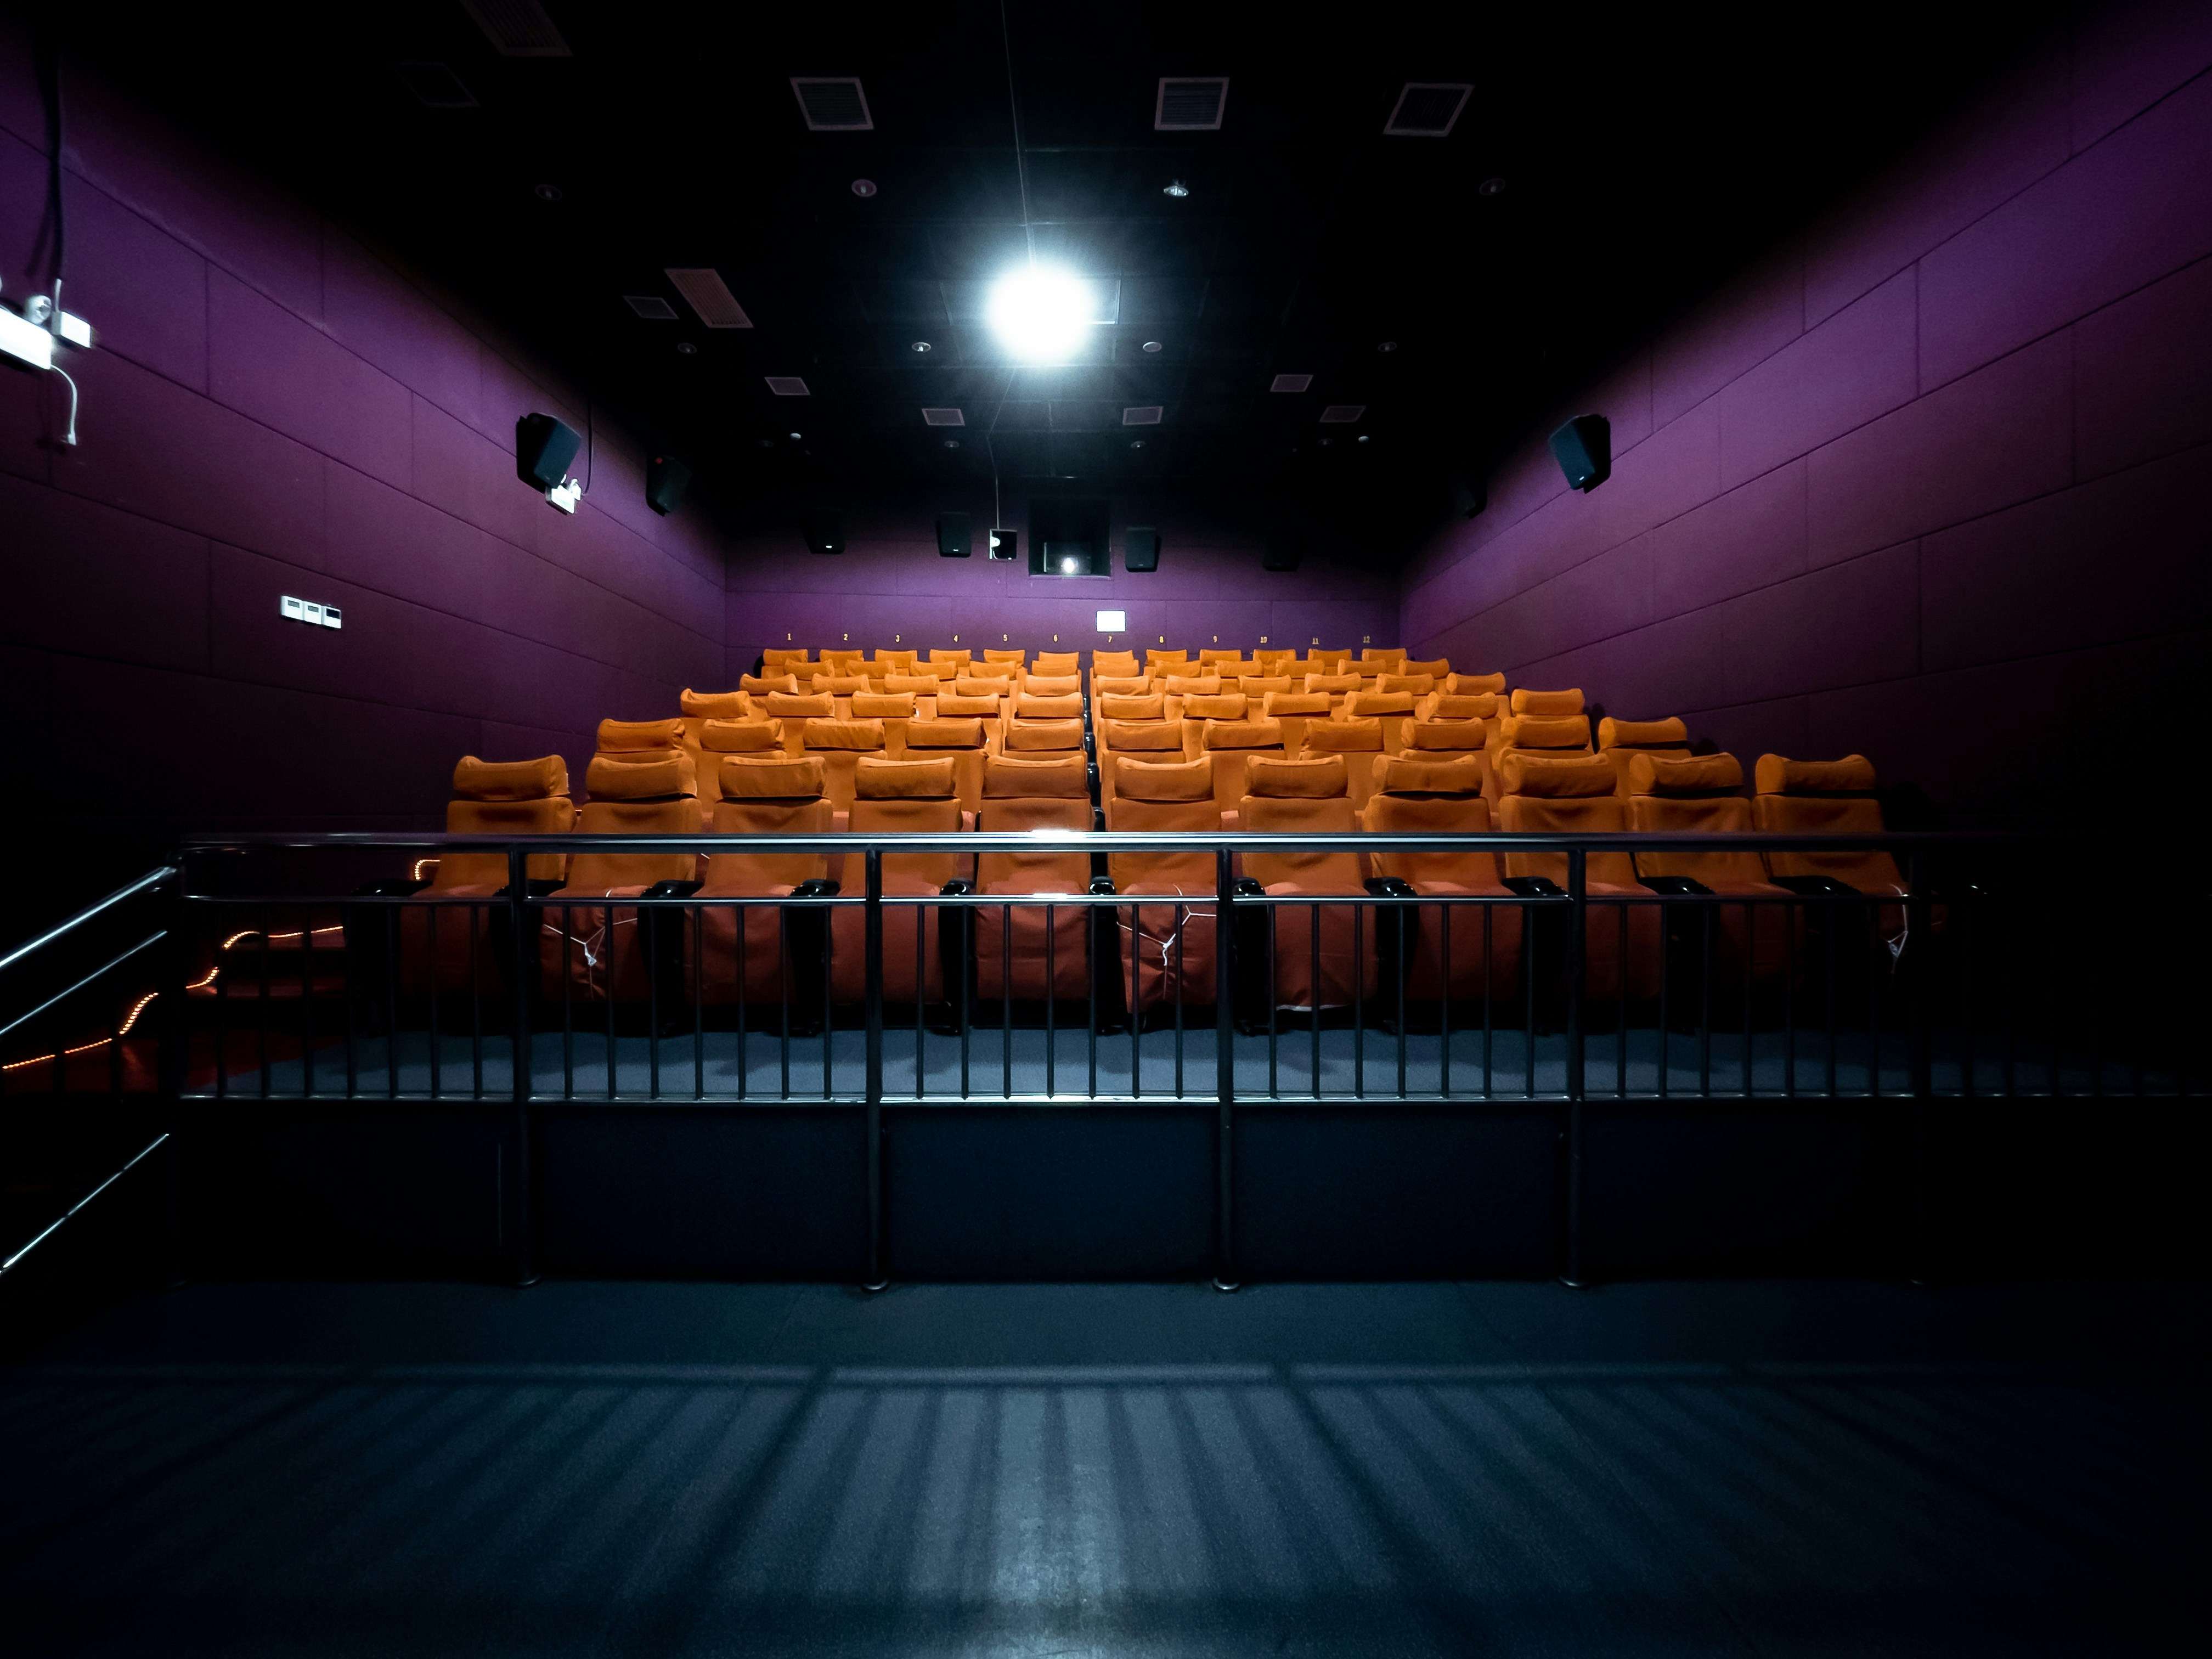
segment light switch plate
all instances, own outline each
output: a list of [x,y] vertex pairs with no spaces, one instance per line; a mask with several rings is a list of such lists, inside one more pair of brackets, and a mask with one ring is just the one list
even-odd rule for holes
[[331,629],[338,629],[342,627],[342,612],[340,607],[327,605],[323,607],[322,625]]
[[302,619],[310,625],[320,626],[323,619],[324,605],[315,602],[304,602]]
[[287,620],[304,620],[305,606],[303,600],[293,596],[284,595],[281,601],[281,613]]

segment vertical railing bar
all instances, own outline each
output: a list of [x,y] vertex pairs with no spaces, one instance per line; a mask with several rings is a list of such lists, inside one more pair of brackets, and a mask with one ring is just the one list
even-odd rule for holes
[[1045,1005],[1045,1095],[1049,1099],[1054,1094],[1057,985],[1056,960],[1056,921],[1057,906],[1048,904],[1045,907],[1048,954]]
[[[1141,1021],[1138,1015],[1139,987],[1138,975],[1145,939],[1139,929],[1140,910],[1133,904],[1130,911],[1134,945],[1132,960],[1130,994],[1131,1006],[1130,1034],[1132,1076],[1131,1092],[1133,1099],[1142,1096],[1140,1077],[1140,1043]],[[1164,946],[1160,970],[1164,980],[1169,973],[1169,963]]]
[[1085,951],[1086,1027],[1085,1037],[1087,1097],[1095,1099],[1097,1094],[1098,972],[1103,953],[1100,939],[1101,916],[1112,917],[1113,912],[1108,908],[1093,906],[1085,911]]
[[608,1101],[612,1102],[619,1097],[615,967],[617,957],[617,926],[615,908],[611,904],[599,911],[603,921],[600,975],[601,995],[605,1012],[606,1077]]
[[[1440,1027],[1440,1054],[1439,1098],[1450,1099],[1452,1018],[1453,992],[1455,982],[1452,969],[1451,933],[1453,905],[1440,903],[1438,907],[1441,933],[1442,983],[1439,1006]],[[1489,965],[1486,960],[1484,964],[1484,993],[1486,1005],[1489,991],[1488,977]],[[1487,928],[1488,906],[1481,908]]]
[[[1409,902],[1395,908],[1400,924],[1395,930],[1397,1033],[1396,1051],[1396,1093],[1399,1099],[1406,1099],[1407,1093],[1407,1049],[1408,994],[1406,941],[1409,924],[1418,924],[1419,906]],[[1449,1000],[1449,983],[1448,977],[1443,987],[1445,1000]]]
[[[1537,993],[1535,936],[1538,930],[1534,924],[1540,913],[1532,907],[1525,915],[1523,928],[1524,988],[1524,1097],[1533,1099],[1536,1093],[1536,1033],[1535,1013]],[[1583,920],[1579,913],[1571,913],[1568,920],[1578,927]]]
[[173,1285],[183,1282],[185,1255],[183,1175],[186,1122],[185,1095],[190,1077],[191,1015],[188,1000],[192,957],[185,897],[190,890],[190,855],[180,850],[163,899],[168,937],[163,945],[156,1012],[156,1100],[158,1114],[169,1129],[170,1139],[164,1150],[162,1219],[167,1280]]
[[[1625,900],[1617,905],[1616,945],[1620,966],[1616,1036],[1616,1098],[1626,1098],[1628,1090],[1629,989],[1631,976],[1629,970],[1630,903]],[[1664,915],[1661,915],[1663,957],[1663,931]]]
[[[742,1102],[750,1097],[749,1071],[748,994],[750,908],[740,907],[732,911],[735,924],[735,970],[737,1098]],[[784,930],[788,913],[780,907],[773,913],[777,933],[780,970],[778,981],[786,1024],[784,1097],[788,1097],[788,1058],[787,1021],[793,982]]]
[[1715,907],[1701,903],[1696,908],[1700,921],[1701,946],[1698,1037],[1699,1058],[1699,1099],[1711,1099],[1713,1094],[1711,1060],[1713,1018],[1712,977]]
[[[574,906],[565,903],[562,907],[561,975],[563,1085],[564,1097],[573,1098],[575,1093],[574,977]],[[524,957],[522,939],[518,937],[514,941],[516,977],[521,977]]]
[[532,986],[524,969],[524,940],[531,936],[526,854],[519,844],[507,850],[509,918],[514,958],[510,1028],[512,1060],[509,1143],[514,1167],[511,1180],[503,1181],[501,1195],[511,1206],[504,1225],[514,1258],[514,1279],[519,1285],[535,1281],[535,1178],[531,1110],[534,1081],[530,1019]]
[[[1483,921],[1482,1036],[1483,1097],[1486,1100],[1495,1098],[1494,1060],[1494,914],[1492,907],[1485,904],[1481,911]],[[1523,951],[1527,949],[1526,932],[1523,928]],[[1447,906],[1447,930],[1449,926],[1449,909]]]
[[[398,1093],[398,1062],[399,1048],[399,1026],[398,983],[398,934],[397,907],[381,907],[382,920],[386,933],[384,965],[386,1041],[387,1098],[396,1098]],[[264,947],[265,955],[267,940],[264,934]]]
[[[826,1102],[833,1097],[834,976],[834,960],[836,928],[834,914],[824,933],[822,994],[822,1098]],[[866,954],[864,948],[863,979],[865,987],[866,974]],[[864,908],[865,904],[865,876],[864,872]]]
[[1010,1098],[1013,1092],[1012,1086],[1012,1006],[1011,964],[1012,920],[1012,904],[1001,907],[1002,1093],[1004,1097]]
[[1265,969],[1268,1030],[1268,1064],[1269,1091],[1271,1097],[1280,1098],[1279,1075],[1279,1024],[1277,999],[1274,994],[1278,947],[1277,907],[1269,905],[1262,908],[1267,924],[1267,950]]
[[[1583,1109],[1584,1090],[1583,1000],[1587,965],[1588,900],[1585,852],[1575,847],[1567,854],[1570,929],[1567,951],[1565,1090],[1567,1098],[1563,1175],[1565,1184],[1563,1209],[1566,1229],[1564,1280],[1571,1286],[1583,1284]],[[1625,983],[1628,974],[1626,957],[1615,965]]]
[[[884,1200],[882,1147],[884,964],[883,853],[880,846],[871,844],[864,854],[865,904],[864,924],[865,1071],[868,1264],[867,1289],[881,1289],[885,1283],[883,1231]],[[918,908],[914,914],[917,936],[924,932],[922,913]],[[915,993],[919,999],[923,987],[918,981]]]
[[[915,1096],[918,1100],[925,1095],[926,1030],[925,1000],[921,992],[927,983],[925,943],[927,931],[922,912],[917,909],[915,915]],[[938,913],[939,934],[941,940],[945,917],[940,909]],[[954,911],[956,919],[965,913]],[[960,970],[966,973],[964,959]],[[956,938],[959,930],[956,925]]]
[[429,1096],[434,1101],[442,1097],[442,1058],[441,1035],[439,1018],[440,980],[439,921],[441,906],[427,905],[429,970],[427,979],[428,1003],[428,1036],[429,1066]]
[[1756,945],[1756,919],[1753,907],[1747,901],[1743,906],[1745,923],[1741,997],[1742,1056],[1742,1097],[1747,1100],[1755,1097],[1753,1062],[1754,1030],[1753,1013],[1753,980],[1752,968]]
[[1237,1285],[1234,1245],[1233,1178],[1235,1083],[1234,1067],[1233,972],[1230,947],[1234,886],[1232,856],[1225,847],[1216,850],[1215,979],[1217,1134],[1217,1228],[1215,1287],[1226,1290]]
[[[641,919],[647,984],[647,1040],[648,1098],[658,1102],[662,1097],[659,1045],[661,1028],[659,1000],[661,952],[659,942],[662,911],[657,908],[644,908]],[[611,994],[613,976],[610,974],[610,991]]]
[[[705,1099],[704,988],[705,924],[707,912],[704,907],[689,908],[682,915],[691,965],[695,1084],[695,1100]],[[731,911],[742,927],[745,913],[742,908]]]
[[1794,1099],[1798,1094],[1796,1071],[1796,958],[1795,915],[1791,908],[1777,906],[1774,912],[1781,921],[1784,963],[1784,1095]]
[[[971,1091],[970,1066],[972,1023],[974,1013],[973,978],[963,954],[960,975],[958,1018],[959,1062],[959,1096],[963,1100],[969,1097]],[[972,950],[977,943],[980,930],[975,925],[981,912],[963,910],[961,927]]]
[[1668,1098],[1671,1092],[1671,965],[1679,936],[1679,925],[1673,914],[1663,908],[1659,911],[1659,968],[1656,1094],[1662,1100]]
[[1322,983],[1321,960],[1321,906],[1310,903],[1310,952],[1309,992],[1312,1000],[1310,1014],[1312,1095],[1316,1100],[1322,1097]]
[[1826,1030],[1826,1092],[1830,1099],[1837,1097],[1838,1087],[1838,1001],[1837,988],[1839,924],[1835,895],[1828,892],[1821,896],[1820,911],[1824,938],[1825,971],[1824,979],[1825,1021]]
[[[488,908],[471,902],[465,912],[469,932],[469,954],[468,965],[471,1028],[471,1040],[472,1091],[473,1097],[482,1099],[484,1094],[483,1042],[483,990],[481,967],[481,936],[489,924]],[[521,940],[514,941],[514,972],[520,973]]]
[[[1365,906],[1355,905],[1352,907],[1354,950],[1352,953],[1354,1098],[1364,1098],[1364,965],[1363,920]],[[1317,1031],[1319,1010],[1316,1010]]]

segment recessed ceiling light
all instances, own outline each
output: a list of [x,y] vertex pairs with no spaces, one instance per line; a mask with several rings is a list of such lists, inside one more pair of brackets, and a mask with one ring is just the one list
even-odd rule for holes
[[538,183],[534,187],[533,193],[539,201],[548,204],[558,204],[562,198],[563,193],[560,186],[549,181]]
[[1358,434],[1357,442],[1363,444],[1368,443],[1370,440],[1370,434]]
[[872,180],[863,178],[853,180],[850,188],[855,196],[865,199],[874,197],[878,192],[878,186]]
[[1061,567],[1063,574],[1074,574],[1079,568],[1079,560],[1073,556],[1063,557]]
[[1089,332],[1094,299],[1088,284],[1064,267],[1026,264],[1006,272],[993,286],[987,304],[987,319],[1001,343],[1020,362],[1044,365],[1063,362],[1079,349]]
[[1503,193],[1507,187],[1506,181],[1501,177],[1492,177],[1482,181],[1478,187],[1479,194],[1485,197],[1495,197]]
[[933,349],[932,343],[926,340],[918,340],[911,343],[910,349],[918,354],[927,354]]
[[787,434],[788,439],[793,441],[799,441],[802,440],[803,434],[796,431]]
[[1142,449],[1146,445],[1146,441],[1142,439],[1131,440],[1128,447],[1133,449]]
[[1323,436],[1317,440],[1318,445],[1322,447],[1330,447],[1334,441],[1330,437]]
[[1141,349],[1145,352],[1148,354],[1157,354],[1163,350],[1164,347],[1163,343],[1158,341],[1148,341],[1144,343]]
[[1163,187],[1163,194],[1171,198],[1180,199],[1188,197],[1190,193],[1189,187],[1179,180],[1174,180]]
[[947,438],[941,441],[942,446],[948,449],[958,449],[961,446],[961,440]]
[[696,355],[697,348],[696,343],[688,340],[677,342],[676,349],[678,354],[688,356]]
[[1270,385],[1271,392],[1278,393],[1297,393],[1306,392],[1310,386],[1313,377],[1310,374],[1280,374],[1274,376]]
[[1377,350],[1382,353],[1392,353],[1398,349],[1398,343],[1394,340],[1385,340],[1378,343]]

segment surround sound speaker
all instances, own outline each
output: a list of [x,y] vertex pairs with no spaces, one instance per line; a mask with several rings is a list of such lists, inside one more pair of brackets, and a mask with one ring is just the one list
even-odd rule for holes
[[963,513],[939,514],[936,524],[938,552],[944,557],[966,558],[971,556],[971,533],[969,514]]
[[804,527],[808,550],[818,555],[842,555],[846,549],[842,518],[835,514],[819,514],[809,520]]
[[1015,529],[1005,527],[994,527],[988,532],[987,556],[989,560],[1004,562],[1016,560],[1018,556],[1019,535]]
[[685,464],[671,457],[653,456],[649,462],[647,490],[647,503],[656,514],[665,516],[672,513],[680,503],[691,481],[692,472]]
[[1571,420],[1551,435],[1550,447],[1571,489],[1586,492],[1606,481],[1610,473],[1610,424],[1603,416],[1586,415]]
[[552,416],[533,412],[520,417],[516,424],[517,473],[522,481],[542,491],[551,490],[562,483],[582,442],[579,434]]
[[1161,539],[1158,530],[1154,527],[1132,526],[1125,531],[1124,568],[1129,573],[1156,573],[1158,568]]

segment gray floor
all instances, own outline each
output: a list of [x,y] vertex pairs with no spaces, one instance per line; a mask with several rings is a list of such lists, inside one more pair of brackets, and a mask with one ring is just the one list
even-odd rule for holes
[[2202,1632],[2208,1459],[2206,1303],[2198,1286],[1907,1287],[1826,1285],[1269,1286],[1231,1296],[1169,1286],[910,1287],[873,1298],[820,1287],[550,1284],[521,1292],[459,1285],[204,1285],[120,1308],[0,1377],[0,1585],[11,1651],[30,1654],[2037,1654],[2193,1651]]

